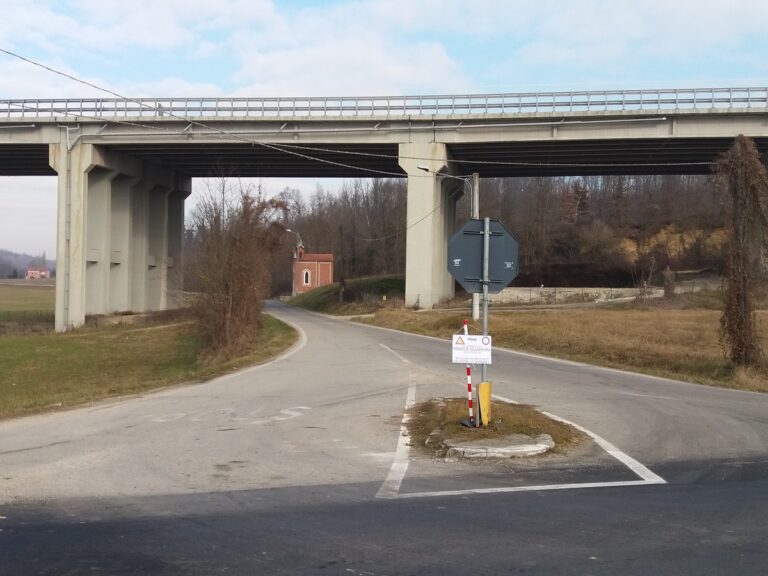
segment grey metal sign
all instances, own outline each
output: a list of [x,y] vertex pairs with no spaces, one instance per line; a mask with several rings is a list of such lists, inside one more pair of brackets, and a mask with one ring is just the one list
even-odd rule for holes
[[[448,270],[468,293],[482,293],[484,226],[483,219],[471,219],[451,237],[448,244]],[[510,283],[518,274],[518,242],[509,230],[498,220],[490,220],[488,286],[488,293],[498,293]]]

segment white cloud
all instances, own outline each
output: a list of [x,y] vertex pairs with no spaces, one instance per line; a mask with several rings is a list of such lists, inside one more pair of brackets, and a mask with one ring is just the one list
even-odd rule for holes
[[631,76],[639,64],[665,69],[677,62],[706,57],[713,62],[722,57],[732,57],[735,51],[749,56],[757,39],[765,46],[764,32],[768,24],[768,12],[763,1],[747,0],[734,0],[726,7],[723,3],[694,0],[627,2],[607,2],[603,0],[587,0],[577,3],[563,3],[544,0],[537,4],[533,18],[529,18],[531,26],[513,59],[521,66],[532,69],[544,65],[566,70],[574,65],[598,75],[604,72],[602,66],[610,66],[609,71],[623,69],[624,76]]
[[469,90],[471,83],[440,45],[432,43],[421,43],[405,48],[387,44],[381,39],[370,38],[363,46],[354,36],[320,42],[310,45],[302,45],[266,53],[254,53],[244,59],[236,80],[243,86],[234,92],[238,95],[250,94],[283,96],[334,95],[384,95],[439,91],[447,85],[462,91]]
[[[764,0],[624,0],[583,0],[579,2],[548,0],[336,0],[305,8],[272,0],[104,0],[36,1],[0,0],[0,45],[127,96],[223,96],[380,95],[536,89],[629,88],[660,83],[685,85],[737,83],[723,75],[739,75],[739,83],[768,83],[767,37],[768,15]],[[55,233],[55,200],[41,181],[1,178],[0,183],[0,247],[31,251],[51,250]],[[0,98],[106,97],[104,93],[0,54]],[[321,180],[263,181],[269,193],[279,192],[285,185],[311,192]],[[156,54],[159,62],[180,62],[166,72],[134,57],[134,53]],[[45,225],[33,229],[26,225],[37,209]]]
[[[104,97],[104,93],[61,76],[18,60],[2,56],[0,60],[0,98],[27,98],[32,99],[53,98]],[[62,64],[51,64],[59,70],[94,83],[102,82],[102,80],[88,77]]]

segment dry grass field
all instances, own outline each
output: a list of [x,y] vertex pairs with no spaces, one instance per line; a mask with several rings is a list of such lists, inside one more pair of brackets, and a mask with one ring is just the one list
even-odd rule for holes
[[[716,310],[651,308],[593,309],[561,309],[509,312],[492,312],[489,332],[493,335],[495,346],[520,350],[705,384],[750,390],[768,392],[768,369],[750,370],[734,367],[724,356],[718,340],[720,312]],[[381,310],[372,318],[364,318],[359,321],[402,330],[447,338],[461,327],[466,312],[457,313],[417,312],[401,310]],[[762,348],[768,352],[768,311],[762,310],[758,313]],[[482,327],[474,326],[472,332],[479,333]]]
[[0,313],[5,312],[53,312],[55,299],[53,281],[2,280],[0,284]]

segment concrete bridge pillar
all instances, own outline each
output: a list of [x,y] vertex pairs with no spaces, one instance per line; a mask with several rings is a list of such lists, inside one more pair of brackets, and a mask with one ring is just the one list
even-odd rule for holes
[[[447,243],[455,227],[455,205],[463,190],[461,181],[438,175],[448,171],[446,145],[438,143],[408,143],[399,145],[399,163],[408,175],[406,257],[406,285],[405,300],[406,306],[418,306],[422,308],[431,308],[443,301],[451,299],[454,294],[454,281],[447,268]],[[426,166],[430,171],[421,170],[418,166]]]
[[181,246],[183,230],[184,200],[191,191],[191,179],[94,145],[78,143],[70,147],[63,143],[50,146],[50,164],[59,173],[56,303],[56,331],[63,331],[83,325],[86,315],[133,311],[161,310],[178,305],[176,293],[181,291]]

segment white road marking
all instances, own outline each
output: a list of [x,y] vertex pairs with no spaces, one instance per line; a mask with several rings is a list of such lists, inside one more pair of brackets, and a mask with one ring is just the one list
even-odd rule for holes
[[[407,468],[407,446],[405,454],[406,461],[396,485],[389,486],[386,492],[382,493],[387,485],[386,480],[376,497],[398,499],[459,496],[504,493],[564,490],[595,488],[626,487],[665,484],[665,480],[603,438],[589,430],[568,420],[547,412],[541,411],[547,416],[553,419],[570,425],[591,437],[600,447],[635,473],[642,480],[626,481],[592,482],[506,487],[435,491],[399,494],[399,489]],[[494,398],[508,403],[519,404],[514,400],[494,394]],[[395,463],[390,471],[391,477],[398,461],[398,454],[401,458],[399,442]]]
[[529,486],[486,488],[410,493],[399,494],[395,498],[400,499],[456,496],[479,494],[486,494],[520,492],[565,490],[595,488],[601,488],[635,486],[641,486],[666,483],[662,480],[658,481],[638,480],[634,481],[596,482],[588,483],[558,484]]
[[[648,483],[656,483],[654,484],[666,483],[666,481],[641,463],[619,449],[614,445],[600,436],[589,430],[575,423],[546,411],[541,411],[541,413],[553,419],[569,425],[586,434],[592,438],[602,449],[627,467],[644,481]],[[493,396],[499,400],[510,403],[517,404],[517,402],[505,397],[494,394]]]
[[306,346],[308,339],[305,331],[298,325],[283,318],[278,318],[274,314],[272,316],[288,325],[299,333],[299,340],[290,348],[282,354],[270,361],[258,365],[243,369],[215,378],[212,382],[222,382],[254,371],[261,370],[276,363],[280,362],[292,356],[300,351]]
[[612,390],[611,393],[613,394],[634,397],[646,398],[650,399],[671,400],[675,400],[674,398],[667,396],[656,395],[640,393],[636,393],[617,390]]
[[297,353],[306,346],[308,339],[305,331],[298,325],[285,319],[277,319],[288,325],[295,330],[296,330],[299,335],[299,339],[297,343],[285,352],[273,360],[269,362],[260,365],[255,368],[259,368],[282,361]]
[[411,382],[408,390],[404,413],[394,460],[386,478],[376,495],[377,498],[396,498],[403,480],[407,471],[409,463],[410,439],[407,424],[410,418],[408,411],[415,403],[415,382]]
[[159,423],[164,423],[173,422],[186,417],[188,413],[179,412],[156,417],[152,419],[152,422]]
[[[581,426],[550,413],[542,412],[549,417],[570,425],[588,435],[605,451],[626,466],[642,480],[635,481],[563,484],[515,487],[509,487],[399,494],[399,489],[408,467],[409,441],[406,425],[408,416],[404,414],[403,423],[394,462],[384,483],[377,494],[377,498],[406,498],[429,497],[506,492],[512,492],[631,486],[666,484],[665,480],[600,436]],[[544,360],[550,363],[588,368],[594,368],[648,378],[668,382],[688,384],[684,382],[615,369],[608,368],[503,348],[493,348],[504,353]],[[389,328],[360,324],[365,327],[442,342],[447,341],[442,338],[402,332]],[[407,408],[415,402],[415,389],[412,384],[408,396],[410,403],[406,403]],[[407,364],[411,362],[384,344],[379,345],[391,352]],[[499,400],[514,403],[518,403],[502,396],[494,395]],[[411,391],[414,393],[411,401]]]
[[168,423],[178,421],[182,419],[197,423],[202,423],[212,420],[220,420],[223,416],[227,421],[219,424],[222,425],[235,423],[246,425],[260,425],[292,419],[303,415],[303,411],[311,410],[313,408],[306,406],[295,406],[280,410],[275,416],[263,418],[253,418],[253,416],[262,412],[264,408],[258,408],[252,411],[245,416],[240,417],[235,415],[236,411],[230,408],[223,410],[188,413],[180,412],[157,416],[153,415],[150,416],[150,421],[156,423]]
[[384,344],[380,344],[380,346],[386,350],[394,355],[404,363],[406,364],[410,364],[412,362],[388,346]]
[[280,413],[283,416],[273,416],[268,420],[276,421],[280,421],[289,419],[297,417],[302,415],[302,412],[299,412],[299,410],[311,410],[311,408],[306,406],[297,406],[286,409],[281,410]]
[[[677,385],[681,384],[701,388],[702,385],[684,381],[625,370],[592,364],[568,360],[501,347],[494,346],[492,351],[540,360],[550,363],[617,373],[640,378],[653,380],[664,383]],[[450,339],[414,333],[370,324],[353,323],[357,326],[369,329],[389,332],[401,337],[405,336],[445,343],[451,343]],[[746,394],[758,396],[764,396],[764,392],[717,388],[712,388],[709,392],[714,391],[727,394]],[[351,322],[342,318],[314,313],[338,322]]]

